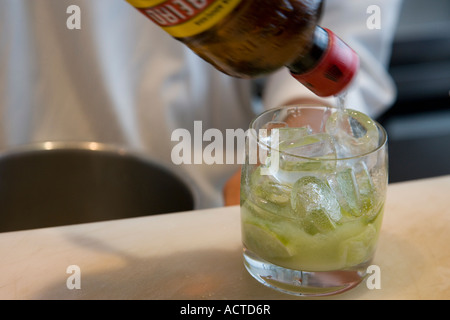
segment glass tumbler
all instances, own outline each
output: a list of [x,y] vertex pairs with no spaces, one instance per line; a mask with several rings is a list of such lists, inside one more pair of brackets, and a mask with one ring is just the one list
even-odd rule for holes
[[264,112],[251,122],[246,139],[245,162],[242,167],[241,186],[241,218],[244,264],[249,273],[264,285],[286,293],[303,296],[320,296],[340,293],[356,286],[366,277],[374,256],[381,227],[388,180],[388,164],[387,135],[382,126],[363,113],[354,110],[315,106],[301,106],[297,105],[277,108]]

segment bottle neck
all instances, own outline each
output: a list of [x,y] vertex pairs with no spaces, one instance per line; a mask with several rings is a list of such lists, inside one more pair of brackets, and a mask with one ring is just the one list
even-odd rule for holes
[[316,27],[312,46],[308,52],[288,66],[292,76],[316,94],[322,97],[336,95],[345,89],[357,73],[359,66],[359,58],[355,51],[354,51],[331,31],[327,29]]
[[324,29],[320,27],[316,27],[313,39],[312,46],[308,52],[288,66],[288,68],[292,73],[297,74],[302,74],[307,72],[313,69],[318,63],[324,55],[328,48],[329,42],[329,38],[328,34]]

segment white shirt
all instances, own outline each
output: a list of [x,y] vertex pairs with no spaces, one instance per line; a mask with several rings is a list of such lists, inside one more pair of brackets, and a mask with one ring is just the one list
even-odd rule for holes
[[[232,78],[216,70],[167,34],[123,0],[0,0],[0,148],[40,141],[94,141],[118,145],[142,152],[185,177],[198,195],[197,209],[222,205],[222,186],[239,165],[174,164],[170,153],[178,142],[170,140],[175,129],[184,128],[193,133],[194,121],[201,121],[203,131],[212,128],[222,130],[240,128],[247,129],[250,121],[259,110],[254,109],[254,81]],[[330,28],[358,52],[363,63],[356,84],[349,94],[349,107],[377,115],[390,105],[395,97],[395,89],[389,76],[385,71],[401,0],[327,0],[321,25]],[[268,79],[263,98],[265,108],[275,107],[294,97],[313,96],[309,91],[291,77],[286,70],[281,70]],[[367,29],[367,7],[375,4],[381,8],[382,18],[380,31]],[[65,24],[70,15],[66,9],[71,5],[77,5],[81,10],[81,30],[69,30]]]

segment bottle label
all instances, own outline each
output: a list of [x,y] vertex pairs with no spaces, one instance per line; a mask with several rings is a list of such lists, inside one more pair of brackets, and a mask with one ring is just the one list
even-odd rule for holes
[[209,29],[231,12],[242,0],[126,0],[154,22],[171,35],[175,37],[188,37],[193,36]]

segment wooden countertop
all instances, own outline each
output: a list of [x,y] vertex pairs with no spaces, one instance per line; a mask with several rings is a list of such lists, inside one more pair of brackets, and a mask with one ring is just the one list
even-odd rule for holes
[[[229,207],[96,223],[4,233],[0,235],[0,299],[186,299],[190,300],[205,299],[303,299],[276,292],[260,284],[248,274],[242,264],[239,207]],[[450,176],[433,178],[389,185],[384,220],[377,253],[373,263],[379,266],[381,271],[381,289],[368,289],[365,281],[351,291],[326,299],[450,299]],[[67,268],[73,265],[79,266],[79,282],[72,281],[77,273],[67,273]],[[67,282],[68,278],[71,284],[80,283],[80,289],[68,289]]]

